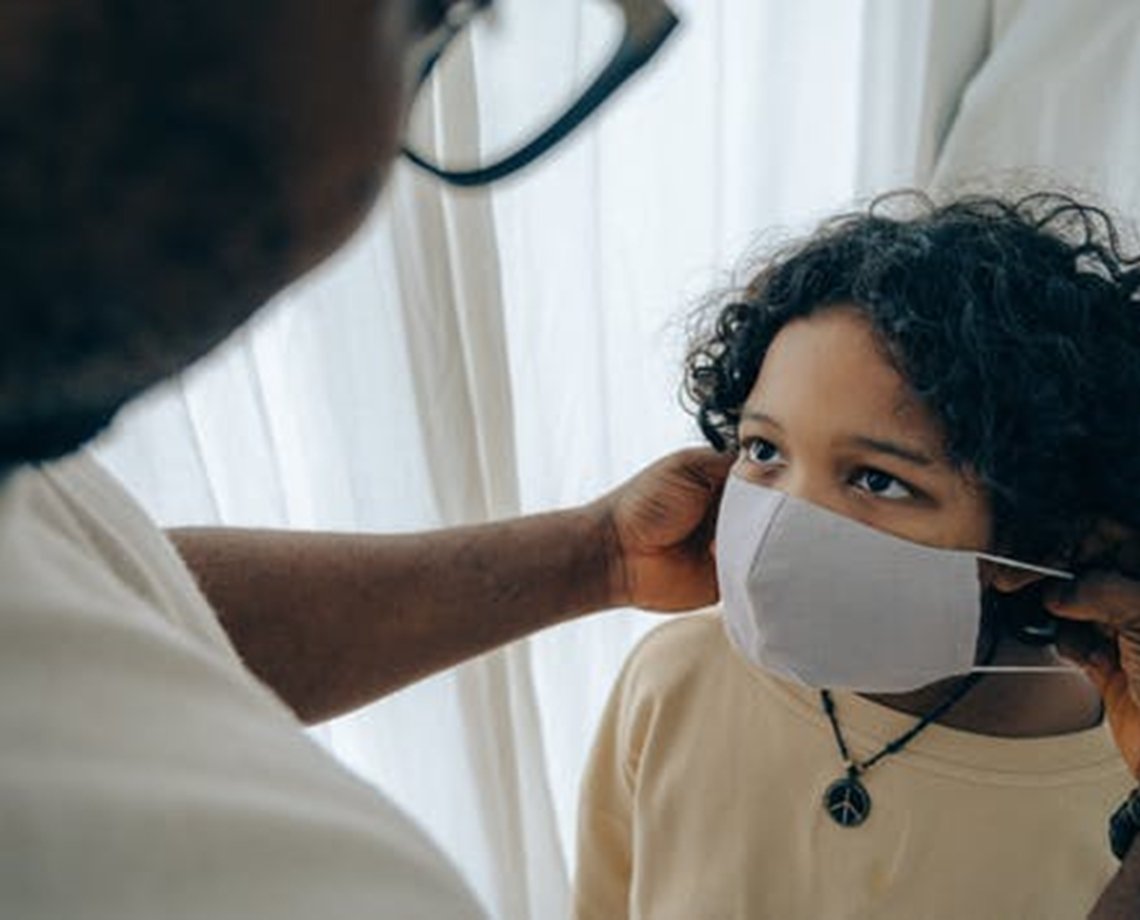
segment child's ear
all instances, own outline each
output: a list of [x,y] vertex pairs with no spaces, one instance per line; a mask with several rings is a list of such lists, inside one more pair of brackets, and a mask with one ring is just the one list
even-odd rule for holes
[[990,585],[996,590],[1003,593],[1013,593],[1019,591],[1029,585],[1048,577],[1038,573],[1004,567],[999,567]]
[[984,586],[1002,593],[1014,593],[1021,590],[1029,585],[1048,577],[1040,573],[1004,565],[988,560],[980,560],[981,579]]

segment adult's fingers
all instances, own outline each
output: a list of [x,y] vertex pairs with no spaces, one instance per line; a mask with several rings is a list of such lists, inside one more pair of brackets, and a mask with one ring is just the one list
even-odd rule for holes
[[1113,658],[1115,654],[1115,641],[1100,625],[1090,622],[1080,622],[1072,620],[1058,620],[1056,643],[1057,650],[1063,656],[1081,665],[1089,664],[1095,657]]
[[1065,620],[1060,623],[1056,645],[1059,653],[1081,667],[1102,695],[1106,692],[1111,674],[1119,668],[1115,641],[1093,623]]
[[1099,623],[1116,631],[1140,636],[1140,581],[1112,572],[1093,571],[1083,575],[1077,580],[1051,586],[1044,594],[1045,605],[1052,613],[1068,619]]

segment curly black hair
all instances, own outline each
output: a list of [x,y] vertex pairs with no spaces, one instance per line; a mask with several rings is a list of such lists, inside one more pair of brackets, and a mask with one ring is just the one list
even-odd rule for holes
[[685,362],[684,399],[713,447],[736,450],[739,415],[776,333],[788,322],[832,305],[853,304],[868,317],[889,356],[919,399],[943,423],[946,457],[959,468],[969,468],[986,490],[992,508],[994,549],[1027,560],[1073,560],[1079,544],[1101,517],[1140,528],[1140,259],[1124,255],[1116,227],[1107,212],[1059,193],[1041,192],[1011,200],[975,195],[937,204],[919,192],[897,192],[877,199],[867,210],[834,217],[812,235],[769,256],[743,289],[709,304]]

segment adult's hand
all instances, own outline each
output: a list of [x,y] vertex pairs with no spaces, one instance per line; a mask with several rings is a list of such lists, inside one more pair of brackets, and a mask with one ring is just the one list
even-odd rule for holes
[[1094,538],[1096,559],[1108,564],[1105,568],[1087,572],[1074,582],[1055,586],[1045,599],[1051,612],[1070,621],[1062,630],[1061,651],[1080,664],[1101,693],[1107,718],[1116,742],[1133,774],[1140,779],[1140,565],[1140,538],[1118,526],[1104,525]]
[[659,611],[687,610],[714,603],[718,595],[712,546],[720,498],[734,456],[703,448],[692,448],[668,455],[598,501],[594,506],[606,516],[610,541],[613,606],[630,606]]
[[731,459],[695,448],[664,458],[601,499],[586,506],[476,526],[400,535],[314,533],[207,528],[174,531],[170,534],[247,665],[304,719],[317,722],[368,702],[437,671],[544,628],[603,609],[631,605],[660,610],[681,610],[707,605],[716,599],[715,569],[710,552],[719,498]]

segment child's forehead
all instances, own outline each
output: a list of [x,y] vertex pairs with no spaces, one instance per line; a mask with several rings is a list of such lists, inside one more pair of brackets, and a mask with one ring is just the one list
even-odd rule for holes
[[777,334],[767,352],[745,406],[745,415],[760,413],[780,423],[816,423],[838,428],[855,428],[872,435],[905,433],[940,453],[944,430],[936,415],[924,405],[891,358],[869,320],[856,307],[830,307],[792,321]]

